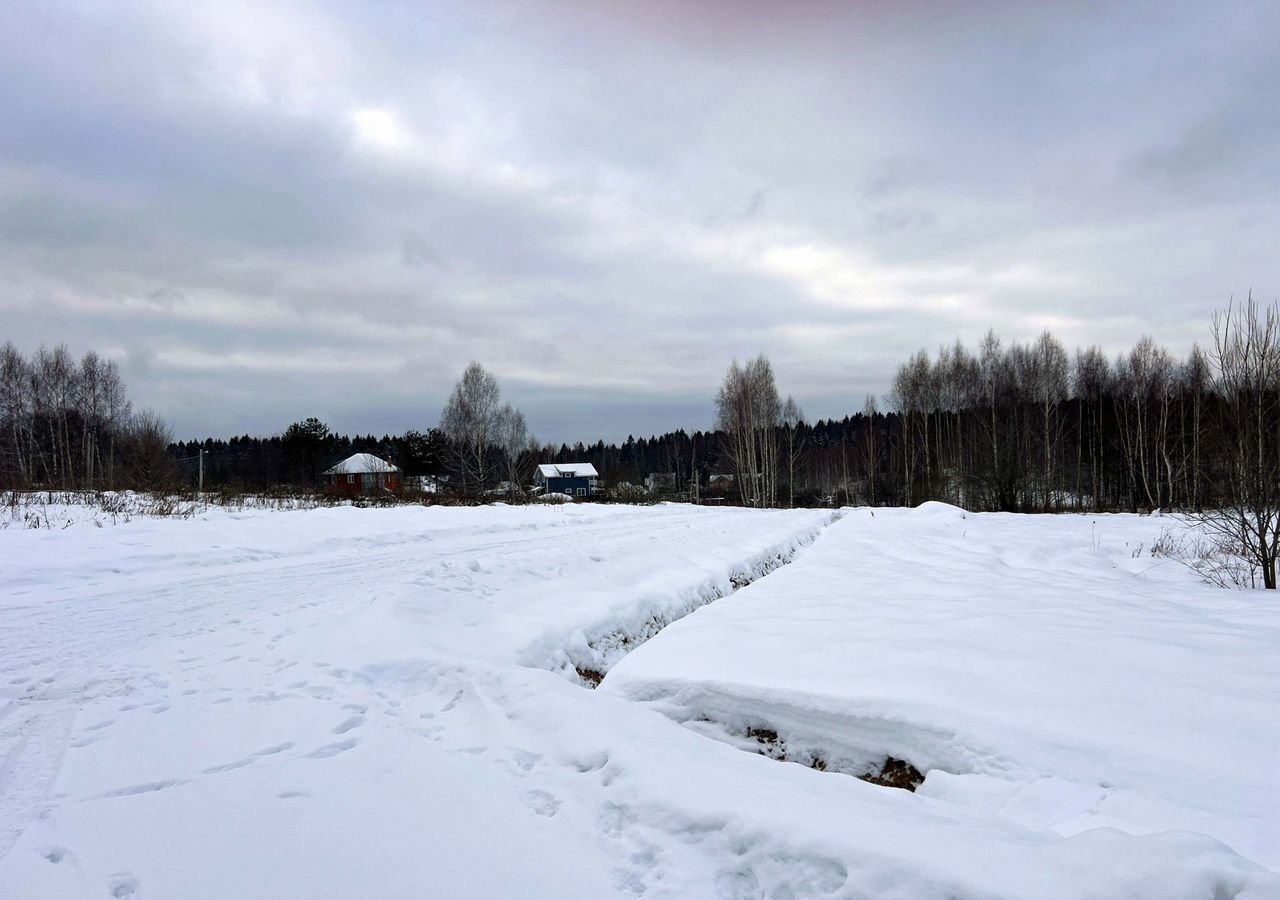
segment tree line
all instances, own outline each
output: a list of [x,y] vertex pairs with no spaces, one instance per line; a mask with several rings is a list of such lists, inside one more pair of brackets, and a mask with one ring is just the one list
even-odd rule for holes
[[1257,564],[1264,587],[1275,589],[1280,548],[1280,306],[1263,306],[1252,298],[1213,316],[1209,350],[1194,346],[1185,358],[1178,358],[1146,336],[1112,360],[1096,346],[1069,351],[1047,330],[1031,343],[1005,343],[991,330],[973,351],[958,340],[932,356],[923,349],[898,367],[888,397],[891,413],[882,414],[871,396],[859,416],[809,431],[790,402],[781,405],[766,358],[730,367],[716,400],[722,443],[737,475],[740,497],[750,505],[779,506],[777,486],[785,460],[790,499],[814,486],[837,503],[916,505],[927,500],[951,501],[968,509],[1030,512],[1127,510],[1175,508],[1192,512],[1204,526]]
[[[1006,344],[991,330],[973,352],[958,341],[932,356],[922,350],[898,368],[889,397],[900,420],[890,459],[879,458],[880,475],[893,479],[908,506],[929,499],[947,500],[972,509],[1035,511],[1222,507],[1234,499],[1241,464],[1240,429],[1249,425],[1249,463],[1256,476],[1274,470],[1280,439],[1280,423],[1274,416],[1280,396],[1280,346],[1276,346],[1276,307],[1262,308],[1253,300],[1214,317],[1210,350],[1194,346],[1186,357],[1178,358],[1146,337],[1111,360],[1096,346],[1068,351],[1048,330],[1030,344]],[[1255,416],[1246,423],[1245,407]]]
[[0,348],[0,489],[56,488],[64,490],[126,487],[144,489],[170,486],[176,481],[177,469],[169,451],[171,433],[162,419],[151,411],[133,409],[117,364],[91,352],[77,360],[64,345],[40,348],[27,358],[9,341]]
[[542,445],[532,437],[522,412],[503,400],[497,379],[476,362],[466,367],[434,428],[391,436],[343,436],[313,417],[293,424],[276,436],[173,442],[167,425],[152,412],[134,412],[116,364],[90,352],[77,361],[63,345],[25,357],[9,342],[0,351],[0,486],[7,488],[170,488],[192,483],[201,456],[208,487],[312,489],[326,467],[358,451],[395,461],[409,475],[433,476],[456,493],[523,492],[537,463],[590,462],[620,497],[657,472],[667,496],[695,499],[706,496],[712,476],[723,499],[754,506],[901,505],[941,499],[974,510],[1022,511],[1178,509],[1234,511],[1225,528],[1258,546],[1277,548],[1280,535],[1280,313],[1250,299],[1213,317],[1208,350],[1195,346],[1181,359],[1146,337],[1112,359],[1096,346],[1070,351],[1047,330],[1031,343],[1005,342],[992,330],[972,349],[959,340],[931,354],[921,349],[898,367],[883,408],[873,395],[855,415],[809,423],[792,397],[782,399],[767,357],[731,364],[717,392],[713,428],[609,443]]
[[313,417],[288,425],[281,434],[264,437],[245,435],[228,439],[210,438],[172,443],[170,452],[181,464],[185,484],[194,485],[202,453],[206,488],[258,491],[307,491],[318,487],[323,470],[355,453],[368,453],[394,462],[410,475],[435,475],[443,470],[444,443],[438,430],[419,431],[411,430],[399,435],[345,435],[333,432],[327,424]]

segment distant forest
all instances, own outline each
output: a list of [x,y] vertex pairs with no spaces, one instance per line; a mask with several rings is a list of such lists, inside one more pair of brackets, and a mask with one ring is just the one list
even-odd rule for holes
[[[1242,442],[1252,443],[1255,475],[1280,471],[1280,344],[1274,309],[1250,304],[1216,320],[1209,352],[1196,347],[1179,359],[1147,337],[1113,359],[1094,346],[1070,352],[1047,331],[1032,343],[1005,343],[992,331],[973,349],[956,342],[931,355],[923,350],[899,366],[882,411],[876,397],[867,397],[862,410],[845,417],[807,422],[792,399],[780,400],[767,358],[731,367],[717,396],[717,428],[589,444],[541,446],[527,438],[519,412],[500,405],[497,383],[477,365],[460,381],[437,429],[384,437],[334,435],[314,419],[295,424],[278,437],[174,444],[172,453],[186,464],[204,447],[207,483],[262,488],[281,484],[312,485],[326,466],[354,452],[367,451],[396,462],[410,475],[445,476],[456,488],[479,492],[506,477],[523,483],[537,462],[592,462],[606,491],[625,497],[651,473],[665,474],[664,495],[692,499],[713,495],[753,505],[914,505],[927,500],[949,501],[970,509],[1007,511],[1195,509],[1228,503],[1241,476]],[[503,439],[505,416],[516,416],[516,437]],[[710,488],[711,475],[732,476]]]
[[[768,359],[732,365],[716,395],[717,418],[708,430],[628,438],[625,442],[543,446],[530,439],[519,411],[501,405],[497,382],[479,366],[469,367],[435,428],[395,435],[341,435],[313,417],[290,425],[277,436],[175,441],[159,416],[133,410],[115,365],[91,353],[77,361],[61,346],[25,357],[10,343],[0,350],[0,488],[192,488],[203,449],[205,488],[312,490],[325,468],[355,452],[368,452],[397,463],[407,474],[438,477],[450,488],[477,494],[505,482],[507,487],[527,485],[536,462],[594,463],[604,492],[626,497],[652,473],[663,475],[664,495],[703,500],[710,493],[747,505],[913,505],[936,498],[977,510],[1033,511],[1198,508],[1228,501],[1248,440],[1256,477],[1280,469],[1280,346],[1275,309],[1250,302],[1215,321],[1212,347],[1177,358],[1148,338],[1112,359],[1095,346],[1070,352],[1048,331],[1031,343],[1005,343],[992,331],[974,349],[957,342],[931,354],[922,350],[900,366],[883,401],[868,397],[860,410],[845,417],[808,422],[792,398],[779,399]],[[731,475],[710,486],[711,475]]]
[[[407,475],[448,476],[453,472],[449,439],[438,429],[407,432],[401,435],[342,435],[330,433],[326,425],[313,418],[290,426],[282,435],[179,442],[171,444],[172,455],[183,462],[184,470],[193,472],[199,449],[205,450],[206,485],[235,484],[258,489],[287,484],[312,485],[325,468],[354,453],[367,452],[395,462]],[[531,455],[530,463],[591,462],[601,474],[601,484],[607,488],[622,484],[643,485],[648,474],[669,474],[680,492],[687,492],[693,472],[704,485],[712,474],[734,474],[732,463],[724,451],[725,436],[721,431],[676,431],[656,436],[627,438],[623,443],[596,442],[539,446]],[[860,413],[840,420],[822,420],[797,426],[797,442],[803,446],[805,483],[815,496],[806,499],[816,504],[819,485],[835,491],[845,478],[840,448],[851,449],[866,426]],[[897,414],[876,415],[876,424],[887,436],[900,428]]]

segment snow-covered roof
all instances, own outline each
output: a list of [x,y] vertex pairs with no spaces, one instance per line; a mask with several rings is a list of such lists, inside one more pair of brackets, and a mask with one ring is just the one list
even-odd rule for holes
[[396,472],[402,471],[397,466],[370,453],[356,453],[324,472],[324,475],[354,474]]
[[545,478],[564,477],[598,477],[598,473],[591,463],[567,463],[565,464],[543,464],[538,466],[539,473]]

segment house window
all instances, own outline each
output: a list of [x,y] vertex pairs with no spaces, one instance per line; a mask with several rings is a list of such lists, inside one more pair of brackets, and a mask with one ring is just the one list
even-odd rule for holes
[[356,480],[356,474],[347,474],[347,484],[355,484]]

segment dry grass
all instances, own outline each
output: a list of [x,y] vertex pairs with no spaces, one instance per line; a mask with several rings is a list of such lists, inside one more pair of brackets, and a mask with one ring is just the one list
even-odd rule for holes
[[1198,526],[1193,525],[1185,528],[1165,528],[1150,549],[1151,556],[1170,559],[1183,564],[1199,575],[1208,583],[1227,589],[1253,589],[1262,587],[1260,567],[1250,559],[1244,548],[1221,534],[1211,533]]
[[[177,493],[121,491],[0,491],[0,529],[63,529],[80,523],[99,527],[126,523],[139,518],[190,518],[209,509],[290,511],[345,506],[364,508],[403,506],[455,506],[476,507],[498,503],[522,505],[543,502],[531,497],[518,498],[461,495],[407,491],[397,494],[373,494],[350,498],[327,493],[288,489],[252,491],[232,488],[224,488],[198,494],[194,492]],[[592,502],[602,502],[605,498],[592,498]]]

